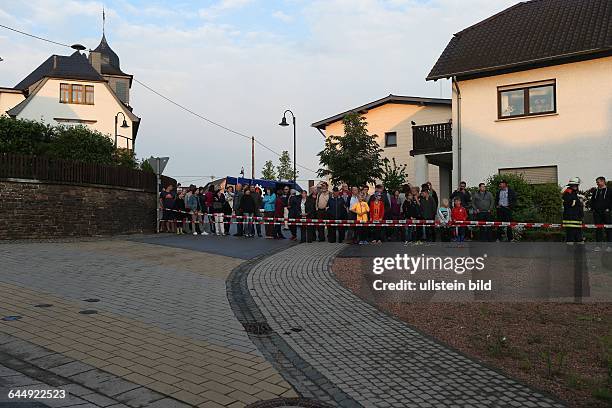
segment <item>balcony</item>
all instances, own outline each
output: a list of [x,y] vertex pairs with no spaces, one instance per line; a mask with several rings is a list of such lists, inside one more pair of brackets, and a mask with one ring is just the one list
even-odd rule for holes
[[452,151],[452,126],[450,122],[442,123],[416,126],[412,126],[413,140],[413,150],[409,151],[411,156],[427,154],[450,152]]

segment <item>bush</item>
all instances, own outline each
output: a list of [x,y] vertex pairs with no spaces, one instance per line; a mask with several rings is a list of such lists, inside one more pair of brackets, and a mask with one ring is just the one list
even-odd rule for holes
[[136,159],[134,153],[126,149],[115,149],[114,144],[110,138],[98,131],[92,130],[83,125],[73,126],[52,126],[41,122],[0,116],[0,153],[8,153],[43,156],[49,156],[54,158],[79,161],[97,164],[122,166],[134,169],[139,168],[139,164]]
[[49,156],[61,159],[76,160],[91,163],[104,164],[109,165],[114,163],[115,148],[113,143],[109,138],[97,131],[93,131],[82,125],[71,127],[57,126],[48,147],[46,154]]
[[512,174],[500,175],[491,175],[487,180],[487,188],[494,194],[498,189],[498,185],[502,179],[507,181],[510,188],[516,192],[517,196],[517,201],[513,213],[513,218],[518,221],[531,222],[546,222],[555,223],[560,221],[562,216],[562,209],[561,188],[555,184],[539,184],[541,185],[528,184],[521,175],[510,175]]
[[5,116],[0,116],[0,153],[12,153],[30,155],[44,155],[53,135],[54,128],[47,124],[29,120],[18,120]]
[[130,150],[123,148],[119,148],[114,151],[113,161],[116,165],[133,169],[138,169],[140,166],[136,159],[134,152]]

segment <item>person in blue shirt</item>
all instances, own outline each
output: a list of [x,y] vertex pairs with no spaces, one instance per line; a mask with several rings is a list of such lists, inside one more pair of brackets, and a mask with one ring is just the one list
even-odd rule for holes
[[[276,199],[276,195],[271,188],[267,188],[265,191],[262,202],[263,202],[264,216],[267,217],[274,217],[275,205]],[[267,223],[265,226],[266,239],[272,239],[274,236],[274,223]]]

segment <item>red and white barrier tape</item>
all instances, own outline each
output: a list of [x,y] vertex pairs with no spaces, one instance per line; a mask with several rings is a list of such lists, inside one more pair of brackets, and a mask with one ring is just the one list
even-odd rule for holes
[[[363,222],[354,220],[337,220],[310,218],[255,217],[250,217],[238,215],[223,215],[224,222],[237,223],[260,224],[269,224],[276,225],[281,224],[308,226],[353,227],[387,227],[428,226],[437,228],[467,226],[492,227],[516,227],[533,229],[536,228],[545,228],[556,229],[565,228],[562,223],[507,222],[495,221],[452,221],[447,224],[443,224],[438,221],[430,220],[388,220]],[[612,224],[582,224],[582,229],[612,229]],[[189,216],[193,214],[182,211],[165,209],[165,211],[178,212]],[[192,222],[187,216],[184,222]],[[177,220],[167,220],[173,222],[180,222]],[[231,221],[224,221],[229,218]],[[211,218],[210,222],[214,222]],[[212,215],[207,214],[212,218]]]

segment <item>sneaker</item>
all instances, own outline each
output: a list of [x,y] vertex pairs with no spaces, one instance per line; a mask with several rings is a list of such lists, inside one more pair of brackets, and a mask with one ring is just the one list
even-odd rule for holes
[[601,250],[602,249],[598,246],[597,245],[594,249],[594,252],[600,252]]
[[606,252],[612,252],[612,247],[607,247],[606,250]]
[[199,234],[197,232],[193,232],[193,235],[196,236]]
[[208,236],[210,234],[205,231],[204,230],[201,234],[201,235],[206,236]]

